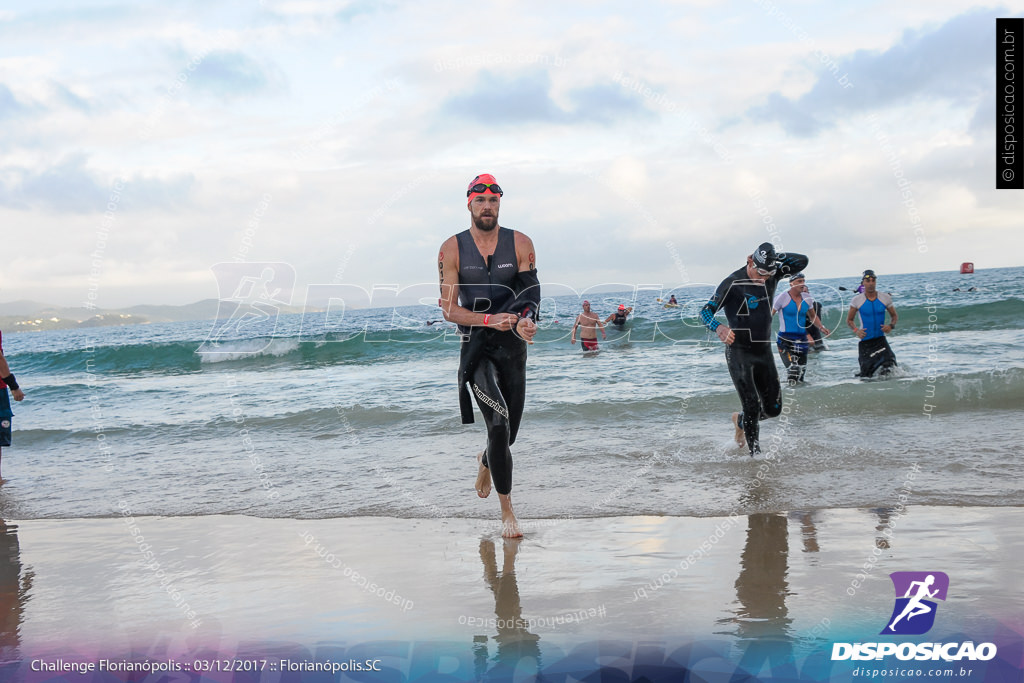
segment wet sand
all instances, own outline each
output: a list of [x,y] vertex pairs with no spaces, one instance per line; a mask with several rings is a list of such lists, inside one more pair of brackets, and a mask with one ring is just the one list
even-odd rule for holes
[[1024,508],[909,507],[905,511],[844,509],[712,518],[634,517],[524,520],[525,540],[505,542],[493,521],[461,519],[342,518],[315,520],[266,519],[238,516],[164,517],[7,521],[0,558],[0,640],[5,660],[76,655],[91,657],[129,652],[238,651],[247,647],[314,648],[319,644],[382,641],[444,641],[479,648],[527,645],[536,651],[599,639],[689,641],[711,638],[738,648],[744,641],[766,638],[787,643],[796,657],[828,649],[834,640],[875,640],[892,609],[894,593],[888,574],[894,571],[943,571],[950,576],[950,591],[928,638],[964,632],[979,641],[997,633],[1022,633]]

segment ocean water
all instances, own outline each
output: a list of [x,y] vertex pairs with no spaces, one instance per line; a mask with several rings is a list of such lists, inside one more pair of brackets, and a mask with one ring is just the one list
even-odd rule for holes
[[[895,377],[882,381],[857,380],[857,342],[844,323],[854,281],[810,281],[811,293],[824,303],[824,323],[837,332],[809,362],[806,385],[785,393],[784,416],[761,424],[766,457],[754,460],[732,442],[730,415],[739,405],[718,341],[695,321],[713,286],[696,284],[673,289],[682,306],[667,310],[656,299],[671,292],[647,289],[586,295],[603,317],[621,302],[637,308],[626,331],[609,330],[600,354],[585,356],[567,340],[581,298],[558,291],[542,305],[542,328],[529,352],[527,409],[515,454],[513,499],[523,519],[636,515],[703,516],[833,508],[889,508],[897,505],[1022,506],[1020,446],[1024,432],[1024,302],[1019,284],[1024,268],[981,270],[974,274],[932,273],[883,277],[878,288],[892,292],[901,320],[890,341],[901,366]],[[461,425],[455,384],[459,339],[447,324],[424,325],[441,317],[436,306],[416,306],[274,316],[242,326],[211,321],[4,334],[5,352],[29,398],[16,406],[14,448],[4,449],[0,517],[21,519],[115,516],[127,507],[136,515],[244,514],[263,517],[314,518],[359,516],[493,518],[498,503],[474,496],[475,456],[486,442],[483,424]]]

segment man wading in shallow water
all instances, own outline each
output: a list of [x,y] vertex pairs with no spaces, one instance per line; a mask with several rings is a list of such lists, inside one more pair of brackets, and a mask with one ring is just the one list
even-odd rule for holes
[[[746,259],[746,264],[725,278],[700,313],[700,319],[725,345],[725,355],[728,368],[741,402],[742,412],[732,414],[736,443],[747,444],[751,457],[760,453],[759,436],[759,421],[778,416],[782,409],[782,392],[771,348],[772,303],[778,283],[782,278],[803,270],[809,264],[806,256],[794,253],[776,253],[771,242],[764,242]],[[729,325],[715,321],[715,313],[723,308]]]
[[[2,335],[0,335],[0,457],[2,457],[2,448],[11,446],[13,412],[11,408],[8,393],[8,387],[15,401],[22,401],[25,396],[9,366],[3,354],[2,343]],[[0,483],[3,483],[2,477]]]
[[507,538],[522,537],[510,498],[513,466],[510,447],[515,442],[525,402],[527,342],[531,343],[537,328],[535,322],[540,301],[540,289],[532,240],[522,233],[499,226],[498,217],[503,192],[492,175],[482,174],[473,179],[467,191],[471,228],[447,239],[441,247],[438,259],[441,295],[440,305],[445,319],[458,325],[463,337],[458,377],[462,422],[468,424],[474,421],[470,391],[474,395],[487,427],[487,447],[479,456],[475,487],[479,498],[489,497],[492,483],[498,494],[502,518],[502,535]]
[[[869,269],[864,271],[862,282],[863,292],[856,295],[851,301],[847,320],[847,324],[860,340],[858,348],[860,371],[855,375],[865,379],[876,375],[883,376],[892,372],[893,368],[897,366],[895,355],[888,343],[886,337],[896,326],[898,316],[890,294],[877,291],[877,278],[875,272]],[[859,314],[862,327],[857,327],[854,321]],[[885,315],[887,311],[890,316],[890,323],[885,325]]]

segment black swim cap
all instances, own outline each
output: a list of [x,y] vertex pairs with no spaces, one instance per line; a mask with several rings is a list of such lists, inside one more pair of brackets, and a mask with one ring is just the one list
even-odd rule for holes
[[767,270],[775,268],[776,256],[774,248],[771,242],[764,242],[752,253],[752,259],[757,267]]
[[802,279],[806,279],[804,273],[800,272],[789,277],[789,282],[791,283],[795,281],[796,280]]
[[868,269],[863,272],[862,279],[866,277],[877,277],[874,271],[870,269]]

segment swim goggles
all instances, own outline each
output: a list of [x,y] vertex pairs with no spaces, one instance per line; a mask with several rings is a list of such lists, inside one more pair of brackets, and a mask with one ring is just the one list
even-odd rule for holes
[[775,274],[777,269],[766,270],[764,269],[755,267],[756,271],[759,275],[767,277]]
[[492,193],[495,193],[503,197],[503,192],[497,183],[492,183],[488,184],[482,183],[477,183],[467,190],[467,197],[474,193],[483,193],[490,189]]

